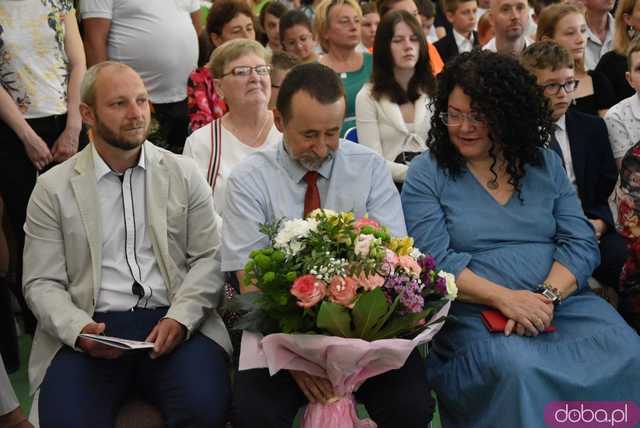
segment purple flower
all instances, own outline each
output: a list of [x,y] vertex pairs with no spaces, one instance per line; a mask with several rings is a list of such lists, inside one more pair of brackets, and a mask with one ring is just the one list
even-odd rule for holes
[[442,295],[446,295],[447,293],[446,279],[444,277],[438,276],[435,282],[435,289],[438,293]]
[[434,256],[429,255],[424,255],[419,259],[419,263],[423,270],[424,271],[425,270],[429,271],[434,270],[436,265]]

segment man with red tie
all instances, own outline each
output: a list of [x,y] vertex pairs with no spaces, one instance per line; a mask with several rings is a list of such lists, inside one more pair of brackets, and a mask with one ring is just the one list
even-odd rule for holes
[[[223,235],[222,270],[240,275],[251,251],[269,245],[268,238],[260,232],[260,224],[275,222],[281,218],[300,218],[319,207],[339,211],[352,211],[356,217],[367,216],[387,226],[393,235],[406,235],[406,230],[399,196],[383,158],[367,148],[338,138],[345,111],[344,91],[339,77],[329,68],[317,63],[299,65],[291,70],[281,85],[275,112],[275,123],[283,135],[283,142],[277,149],[253,154],[234,169],[228,181]],[[258,419],[264,427],[290,427],[298,409],[310,401],[324,402],[333,395],[331,385],[324,379],[293,371],[279,373],[271,378],[266,368],[238,372],[235,376],[232,422],[236,428],[253,427]],[[432,418],[434,404],[426,385],[423,365],[418,353],[413,353],[403,367],[368,380],[356,393],[356,398],[365,405],[371,417],[380,427],[425,427]],[[256,288],[241,286],[241,292],[254,292]]]

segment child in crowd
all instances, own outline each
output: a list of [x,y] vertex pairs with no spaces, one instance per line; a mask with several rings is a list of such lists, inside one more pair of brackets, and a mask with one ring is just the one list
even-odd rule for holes
[[432,0],[415,0],[417,6],[420,20],[424,33],[428,42],[435,43],[438,39],[434,25],[436,12],[434,4]]
[[283,15],[280,20],[280,33],[281,43],[284,51],[299,58],[303,63],[316,62],[318,58],[318,54],[316,48],[317,44],[312,29],[310,20],[305,13],[299,10],[290,10]]
[[259,20],[260,26],[266,40],[263,40],[268,53],[274,52],[282,50],[279,28],[280,19],[288,10],[284,4],[278,1],[269,1],[262,9],[259,16]]
[[495,33],[494,29],[493,24],[490,18],[490,12],[486,10],[481,16],[478,21],[477,30],[479,43],[482,47],[495,37]]
[[640,149],[640,40],[636,39],[630,46],[627,54],[628,70],[625,75],[627,80],[636,93],[617,104],[609,110],[605,118],[609,130],[609,134],[615,157],[620,169],[620,182],[617,192],[618,220],[619,233],[626,239],[630,254],[624,265],[619,287],[620,311],[625,318],[640,333]]
[[575,187],[586,217],[593,227],[600,251],[600,264],[591,275],[605,287],[601,290],[609,295],[608,289],[617,288],[622,267],[628,254],[624,240],[616,231],[615,225],[608,201],[617,181],[617,170],[613,157],[605,123],[600,117],[584,113],[570,108],[578,83],[575,71],[575,58],[567,49],[552,40],[532,44],[521,54],[521,64],[534,76],[548,101],[554,123],[549,146],[559,155],[571,184]]
[[275,108],[280,86],[285,77],[291,69],[297,65],[301,64],[301,60],[298,58],[284,51],[273,52],[270,62],[271,68],[270,74],[271,80],[271,97],[268,106],[269,110],[275,109]]
[[362,14],[363,14],[361,26],[361,43],[358,48],[362,52],[368,52],[372,49],[377,28],[380,22],[380,16],[378,13],[377,8],[374,2],[361,3]]
[[452,24],[452,31],[434,44],[445,63],[454,58],[460,53],[471,51],[475,47],[480,47],[477,33],[474,30],[476,23],[476,16],[477,4],[476,0],[443,0],[442,3],[447,20]]
[[627,55],[628,70],[626,73],[626,78],[629,84],[636,93],[613,106],[606,114],[605,119],[607,126],[614,157],[619,167],[622,159],[632,146],[636,145],[640,140],[640,39],[636,39],[630,46]]

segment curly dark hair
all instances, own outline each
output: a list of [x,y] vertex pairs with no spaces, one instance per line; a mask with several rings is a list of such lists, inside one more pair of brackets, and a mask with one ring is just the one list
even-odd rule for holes
[[492,143],[489,154],[493,160],[491,171],[496,179],[497,152],[500,152],[506,163],[506,171],[509,175],[509,183],[514,186],[515,191],[520,194],[520,181],[524,175],[525,165],[540,166],[542,162],[542,155],[539,149],[545,145],[551,135],[552,125],[551,112],[545,97],[535,78],[524,69],[515,58],[487,51],[474,50],[462,54],[446,65],[443,71],[438,75],[436,94],[432,103],[433,114],[427,142],[431,154],[442,168],[453,178],[460,176],[466,162],[458,150],[450,141],[448,128],[439,117],[443,113],[447,113],[449,97],[455,87],[460,87],[466,95],[470,97],[472,109],[484,115]]

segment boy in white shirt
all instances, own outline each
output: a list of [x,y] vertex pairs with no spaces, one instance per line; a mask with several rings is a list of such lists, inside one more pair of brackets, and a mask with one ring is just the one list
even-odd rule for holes
[[605,117],[614,158],[619,169],[625,153],[640,140],[640,41],[633,42],[628,51],[627,58],[628,70],[626,73],[626,78],[630,86],[636,90],[636,94],[623,100],[609,109]]

